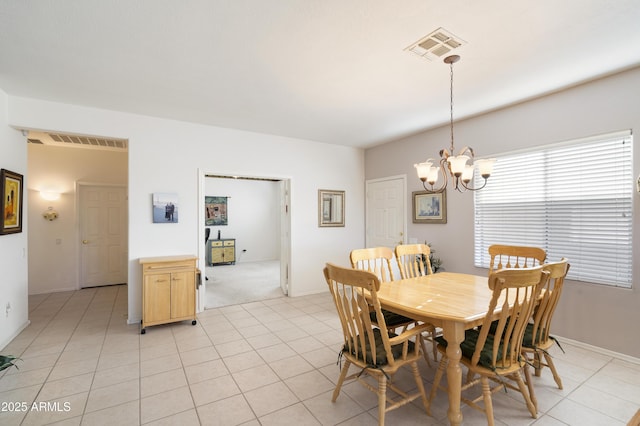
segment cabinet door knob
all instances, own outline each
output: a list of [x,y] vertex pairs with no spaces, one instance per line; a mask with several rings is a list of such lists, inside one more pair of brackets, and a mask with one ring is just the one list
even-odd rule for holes
[[82,244],[88,244],[89,242],[89,240],[84,239],[86,240],[82,240]]

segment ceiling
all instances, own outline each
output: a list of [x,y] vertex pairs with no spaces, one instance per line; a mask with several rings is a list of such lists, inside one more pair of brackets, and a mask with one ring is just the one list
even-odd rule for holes
[[449,67],[439,59],[429,61],[405,50],[408,46],[441,27],[466,43],[454,51],[463,58],[454,66],[454,119],[475,115],[640,65],[640,0],[540,0],[536,2],[505,0],[466,1],[402,0],[274,0],[80,0],[1,0],[0,11],[0,88],[11,95],[28,97],[356,147],[368,147],[444,124],[449,120]]

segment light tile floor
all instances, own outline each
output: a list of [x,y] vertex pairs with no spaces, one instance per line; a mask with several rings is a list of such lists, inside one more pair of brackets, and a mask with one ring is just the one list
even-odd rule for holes
[[[340,325],[328,294],[291,298],[280,298],[208,310],[198,315],[196,327],[189,322],[150,327],[145,335],[139,335],[139,325],[127,325],[127,286],[115,286],[30,297],[30,325],[4,349],[2,353],[20,355],[19,369],[10,369],[0,373],[0,425],[140,425],[370,425],[376,423],[376,397],[357,383],[346,384],[336,403],[331,403],[331,394],[339,372],[336,362],[341,338]],[[494,396],[496,423],[511,425],[624,425],[640,407],[640,366],[564,343],[566,355],[554,348],[553,354],[564,383],[564,390],[557,389],[548,369],[535,381],[540,412],[537,420],[531,418],[517,392],[499,393]],[[446,425],[447,400],[443,392],[439,392],[429,417],[418,401],[389,413],[386,420],[388,425]],[[486,424],[484,415],[466,407],[462,409],[466,424]],[[426,389],[430,391],[434,370],[422,362],[421,367]],[[411,383],[410,375],[397,374],[396,381]]]

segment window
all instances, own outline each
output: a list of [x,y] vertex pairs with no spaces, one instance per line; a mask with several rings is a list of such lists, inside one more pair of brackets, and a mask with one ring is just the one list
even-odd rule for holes
[[489,267],[488,247],[493,244],[524,245],[536,246],[545,249],[548,261],[556,261],[566,256],[571,264],[568,279],[631,288],[632,278],[632,204],[633,187],[632,166],[632,136],[630,130],[506,155],[499,157],[487,187],[474,193],[475,214],[474,263],[476,267]]

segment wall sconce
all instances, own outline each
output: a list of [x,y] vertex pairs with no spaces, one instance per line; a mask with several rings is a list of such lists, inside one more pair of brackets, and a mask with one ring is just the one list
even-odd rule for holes
[[47,220],[52,221],[58,218],[58,212],[53,209],[53,207],[48,207],[48,209],[43,213],[43,217]]
[[54,201],[59,199],[60,198],[60,194],[59,192],[47,191],[40,191],[40,196],[44,199],[50,201]]

